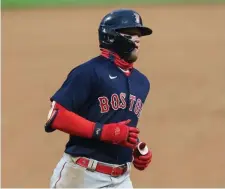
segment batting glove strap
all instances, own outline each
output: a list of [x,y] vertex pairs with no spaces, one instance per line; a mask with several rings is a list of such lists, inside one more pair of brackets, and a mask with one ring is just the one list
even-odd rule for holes
[[93,133],[92,138],[99,140],[101,139],[101,135],[103,126],[103,124],[97,122],[95,125],[95,127]]

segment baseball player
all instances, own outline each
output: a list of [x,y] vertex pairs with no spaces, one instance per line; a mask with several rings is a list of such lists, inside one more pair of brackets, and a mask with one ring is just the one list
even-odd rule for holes
[[139,139],[139,130],[137,127],[142,108],[150,89],[150,84],[148,79],[140,72],[133,67],[135,61],[137,60],[140,47],[140,37],[152,34],[152,29],[143,26],[142,18],[136,11],[127,9],[120,9],[107,14],[102,20],[99,26],[99,41],[101,54],[76,67],[70,72],[62,85],[50,99],[52,104],[45,127],[45,132],[52,132],[56,130],[69,134],[69,140],[65,148],[64,154],[54,170],[53,174],[50,181],[50,188],[105,188],[109,187],[116,188],[132,188],[132,183],[130,177],[131,165],[133,164],[136,169],[143,170],[148,166],[151,161],[152,155],[146,144]]

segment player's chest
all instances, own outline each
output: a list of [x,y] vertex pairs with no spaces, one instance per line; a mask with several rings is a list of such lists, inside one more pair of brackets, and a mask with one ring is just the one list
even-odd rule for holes
[[133,112],[139,117],[140,112],[142,108],[143,103],[145,100],[145,87],[141,85],[137,82],[138,78],[131,74],[128,78],[123,72],[112,70],[107,74],[105,73],[100,76],[100,84],[98,87],[98,102],[100,109],[101,113],[106,113],[110,111],[111,110],[124,110],[128,111]]

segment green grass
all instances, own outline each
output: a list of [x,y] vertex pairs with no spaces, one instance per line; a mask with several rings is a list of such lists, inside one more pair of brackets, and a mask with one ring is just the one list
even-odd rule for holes
[[70,6],[85,6],[90,5],[88,6],[99,5],[115,5],[134,4],[139,4],[137,5],[146,4],[197,4],[214,3],[212,4],[219,3],[225,3],[225,0],[2,0],[2,8],[20,8],[39,7],[43,7]]

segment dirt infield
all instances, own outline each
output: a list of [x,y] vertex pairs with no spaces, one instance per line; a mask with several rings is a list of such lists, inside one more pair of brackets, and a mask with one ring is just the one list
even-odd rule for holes
[[[135,187],[225,187],[225,64],[225,6],[155,6],[146,8],[140,7],[135,8],[143,15],[145,24],[150,26],[153,30],[153,35],[148,38],[143,38],[140,59],[135,65],[150,78],[151,84],[151,91],[140,119],[141,139],[149,144],[153,150],[153,160],[151,166],[143,172],[132,169],[132,179]],[[49,179],[54,168],[63,153],[65,143],[68,137],[64,133],[57,132],[46,134],[43,127],[46,120],[49,107],[49,97],[57,90],[70,70],[75,66],[98,54],[97,27],[102,16],[114,8],[78,9],[72,9],[2,11],[3,42],[2,49],[2,113],[2,187],[48,187]]]

